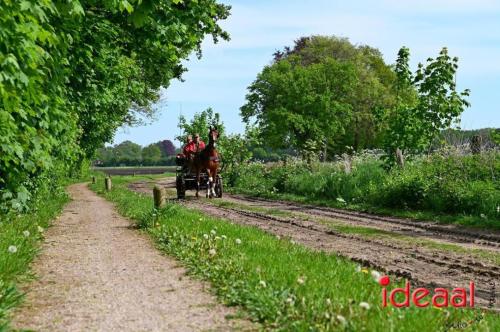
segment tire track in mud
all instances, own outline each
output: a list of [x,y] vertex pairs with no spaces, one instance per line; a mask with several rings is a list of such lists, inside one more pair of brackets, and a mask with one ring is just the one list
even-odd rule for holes
[[[200,210],[210,215],[227,219],[234,223],[257,227],[281,238],[285,238],[313,249],[328,252],[333,252],[357,262],[362,265],[380,270],[392,275],[410,280],[414,286],[443,287],[448,288],[468,286],[470,281],[474,281],[476,286],[476,301],[479,306],[486,307],[491,293],[490,282],[500,280],[500,267],[471,257],[467,255],[443,250],[428,249],[409,244],[403,244],[399,241],[393,241],[365,237],[361,235],[345,233],[334,230],[326,225],[299,217],[283,217],[231,207],[217,206],[206,201],[189,198],[180,204]],[[279,209],[283,206],[290,207],[281,210],[288,211],[303,209],[303,206],[288,202],[278,202],[230,195],[228,201],[249,202],[265,202],[260,207]],[[325,210],[331,219],[333,211],[335,220],[341,220],[345,216],[353,216],[353,220],[346,218],[351,224],[366,226],[366,220],[356,224],[358,213],[338,211],[334,209],[311,207],[314,212]],[[438,233],[431,237],[435,241],[450,240],[457,241],[455,230],[446,235],[439,233],[441,224],[436,226],[431,234]],[[401,225],[397,222],[405,223],[407,236],[413,229],[408,227],[419,222],[387,217],[372,216],[380,223],[389,219],[398,221],[389,225]],[[130,189],[145,193],[151,194],[148,184],[144,182],[129,185]],[[155,182],[168,188],[174,186],[171,179]],[[467,234],[463,240],[471,241],[476,235]],[[386,230],[390,232],[399,229],[391,226]],[[491,250],[496,251],[496,246],[486,246]],[[500,311],[500,304],[496,303],[495,310]],[[363,214],[362,218],[367,219],[369,215]],[[302,211],[307,215],[310,210]],[[492,234],[491,239],[496,237]]]
[[404,235],[418,235],[425,238],[445,240],[449,243],[459,244],[457,245],[471,244],[471,246],[465,246],[478,248],[485,247],[490,250],[497,248],[500,253],[500,233],[496,234],[486,231],[469,229],[465,230],[459,227],[452,225],[445,225],[434,222],[416,221],[400,218],[379,216],[361,212],[314,206],[277,200],[277,201],[251,197],[236,195],[231,195],[230,200],[241,203],[251,203],[261,207],[275,208],[286,211],[297,212],[308,215],[315,216],[324,217],[336,220],[347,221],[352,225],[359,226],[367,226],[376,229],[394,232]]

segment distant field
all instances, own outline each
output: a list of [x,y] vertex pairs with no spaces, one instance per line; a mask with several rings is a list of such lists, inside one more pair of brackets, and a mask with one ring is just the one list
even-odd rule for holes
[[133,166],[131,167],[93,167],[93,171],[100,171],[105,173],[109,175],[123,175],[144,174],[160,174],[168,172],[175,172],[176,168],[175,166],[157,166],[137,167]]

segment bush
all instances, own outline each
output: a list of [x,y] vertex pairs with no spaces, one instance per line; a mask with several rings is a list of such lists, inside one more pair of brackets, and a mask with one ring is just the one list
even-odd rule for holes
[[385,170],[382,163],[376,155],[364,154],[352,157],[351,172],[345,172],[344,161],[308,165],[298,160],[292,160],[286,163],[263,164],[258,162],[237,166],[231,171],[229,185],[244,193],[265,196],[280,194],[291,194],[313,200],[330,201],[334,204],[361,204],[378,208],[385,208],[421,211],[443,214],[461,214],[494,219],[500,217],[500,153],[492,151],[477,155],[462,155],[446,151],[408,161],[404,169],[395,168],[391,170]]

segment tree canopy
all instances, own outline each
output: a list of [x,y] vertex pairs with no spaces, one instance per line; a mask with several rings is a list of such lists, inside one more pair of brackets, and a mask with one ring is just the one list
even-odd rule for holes
[[275,53],[273,63],[265,68],[249,87],[245,105],[241,106],[241,114],[245,122],[250,123],[255,122],[260,127],[263,138],[273,147],[280,148],[292,146],[300,151],[316,151],[323,150],[327,147],[336,152],[345,150],[349,147],[356,149],[371,147],[381,138],[380,134],[382,127],[376,120],[376,115],[379,110],[390,107],[395,101],[393,86],[395,76],[389,65],[385,64],[379,51],[368,46],[354,46],[345,38],[317,36],[298,38],[293,48],[288,47]]
[[185,69],[181,62],[194,50],[201,57],[201,43],[207,34],[215,40],[228,38],[228,34],[219,27],[218,22],[228,17],[230,8],[213,0],[186,1],[182,0],[145,1],[141,0],[77,0],[57,1],[53,0],[33,1],[4,0],[0,4],[0,209],[23,209],[30,197],[29,190],[39,186],[44,174],[54,174],[56,169],[66,173],[79,167],[84,160],[92,157],[96,149],[112,138],[116,129],[125,123],[132,124],[138,121],[137,114],[152,116],[151,104],[157,100],[160,86],[167,87],[172,79],[180,78]]

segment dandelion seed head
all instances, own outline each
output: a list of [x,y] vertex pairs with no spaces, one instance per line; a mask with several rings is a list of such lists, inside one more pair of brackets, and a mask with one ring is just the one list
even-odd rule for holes
[[24,230],[26,231],[23,231],[23,234],[25,237],[29,237],[30,236],[30,232],[28,230]]
[[346,324],[347,322],[347,320],[341,315],[337,315],[336,317],[339,322],[343,324]]
[[371,273],[372,278],[377,282],[379,282],[381,277],[381,273],[375,270],[372,270]]
[[17,247],[13,245],[12,245],[8,247],[8,252],[12,253],[16,253],[17,251]]
[[236,239],[235,242],[238,246],[239,245],[243,242],[239,239]]
[[359,306],[364,309],[369,310],[370,308],[370,307],[369,303],[365,302],[360,302]]

